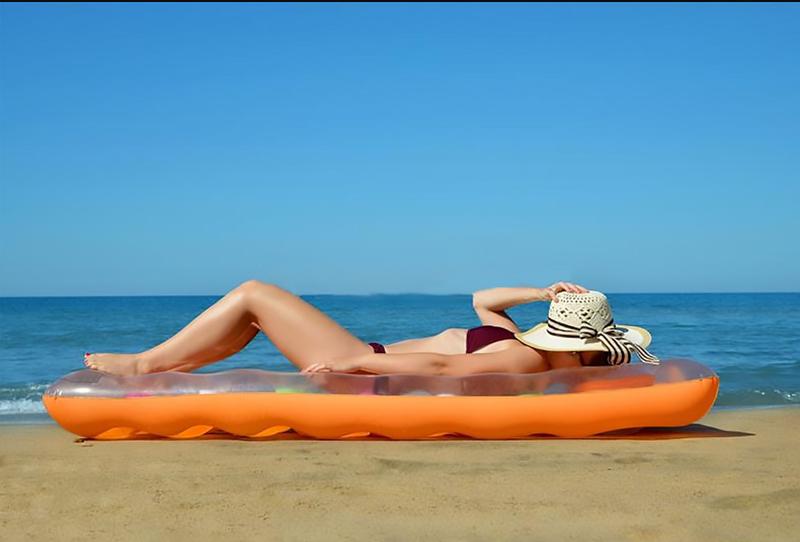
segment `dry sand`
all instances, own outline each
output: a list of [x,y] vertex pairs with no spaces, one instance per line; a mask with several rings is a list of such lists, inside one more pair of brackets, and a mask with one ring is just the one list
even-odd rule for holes
[[55,425],[0,426],[0,537],[4,540],[207,540],[233,536],[237,540],[627,540],[798,540],[800,525],[800,407],[761,410],[715,411],[695,425],[680,429],[651,429],[623,437],[568,440],[547,438],[506,441],[447,440],[397,441],[376,438],[347,441],[309,441],[290,434],[254,441],[213,437],[189,441],[150,440],[110,442],[79,441]]

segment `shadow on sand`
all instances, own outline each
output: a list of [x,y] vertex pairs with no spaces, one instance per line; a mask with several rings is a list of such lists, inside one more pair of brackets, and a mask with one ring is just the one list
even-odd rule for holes
[[[358,434],[338,439],[320,439],[299,434],[292,430],[265,437],[244,437],[231,434],[214,428],[206,434],[188,439],[176,439],[147,434],[139,435],[123,439],[127,441],[158,440],[181,441],[214,440],[225,440],[251,442],[278,441],[386,441],[479,441],[484,440],[492,442],[503,441],[548,440],[661,440],[738,437],[754,436],[754,433],[725,430],[701,424],[693,424],[680,427],[654,427],[626,429],[585,437],[572,438],[547,435],[535,435],[505,439],[478,439],[458,434],[449,434],[417,439],[392,439],[378,435],[368,434]],[[78,437],[74,442],[79,443],[97,440]]]

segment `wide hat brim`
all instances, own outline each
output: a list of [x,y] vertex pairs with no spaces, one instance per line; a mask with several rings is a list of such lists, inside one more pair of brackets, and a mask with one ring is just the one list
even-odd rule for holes
[[[555,336],[548,333],[547,328],[547,322],[543,322],[526,331],[514,334],[517,339],[531,347],[549,351],[608,351],[599,339],[593,338],[585,339]],[[646,329],[637,326],[620,324],[615,327],[625,332],[623,337],[645,349],[651,343],[652,337]]]

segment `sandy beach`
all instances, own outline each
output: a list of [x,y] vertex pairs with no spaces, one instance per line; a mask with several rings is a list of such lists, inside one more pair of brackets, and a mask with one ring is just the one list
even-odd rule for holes
[[216,434],[200,440],[81,441],[54,425],[0,425],[0,518],[4,540],[84,539],[147,540],[217,539],[233,535],[240,539],[301,540],[757,540],[796,540],[800,502],[800,407],[712,412],[697,424],[679,429],[648,429],[626,436],[572,440],[545,438],[505,441],[448,440],[400,441],[372,438],[347,441],[314,441],[287,434],[256,441],[229,439]]

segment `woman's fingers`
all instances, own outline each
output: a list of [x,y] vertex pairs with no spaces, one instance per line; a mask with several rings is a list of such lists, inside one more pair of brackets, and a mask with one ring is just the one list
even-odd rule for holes
[[577,293],[587,293],[588,291],[587,289],[582,286],[572,283],[566,283],[568,284],[572,287],[574,292]]
[[567,291],[568,289],[567,283],[566,283],[562,281],[561,282],[557,282],[550,286],[550,290],[551,289],[556,293],[562,292],[563,291]]
[[563,281],[560,281],[545,289],[551,300],[557,302],[557,293],[564,291],[574,293],[587,293],[589,290],[582,286],[576,284]]
[[557,294],[563,291],[567,291],[566,283],[562,282],[557,282],[552,285],[546,289],[550,298],[554,302],[558,302]]

